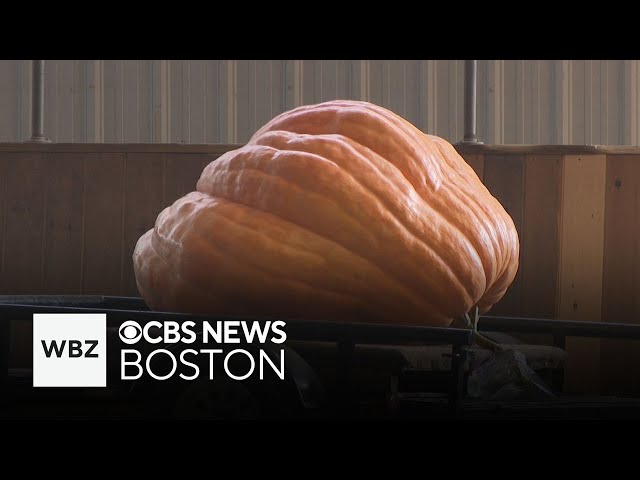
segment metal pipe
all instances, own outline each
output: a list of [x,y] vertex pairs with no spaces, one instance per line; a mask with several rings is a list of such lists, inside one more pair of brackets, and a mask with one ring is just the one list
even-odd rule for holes
[[32,60],[32,135],[29,142],[38,143],[50,142],[44,135],[44,88],[45,60]]
[[465,60],[464,81],[464,138],[462,143],[483,143],[478,140],[476,132],[476,102],[477,80],[477,60]]

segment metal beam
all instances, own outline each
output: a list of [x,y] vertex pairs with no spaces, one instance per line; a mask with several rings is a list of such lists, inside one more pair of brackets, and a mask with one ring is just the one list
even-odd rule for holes
[[477,137],[476,130],[477,78],[477,60],[465,60],[464,79],[464,138],[461,143],[481,143]]
[[28,142],[33,143],[42,143],[51,142],[44,136],[44,88],[45,64],[45,60],[32,60],[32,135]]

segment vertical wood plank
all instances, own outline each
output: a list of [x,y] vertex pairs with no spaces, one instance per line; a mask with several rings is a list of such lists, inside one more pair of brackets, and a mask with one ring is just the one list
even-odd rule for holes
[[473,168],[475,172],[478,176],[480,180],[484,182],[484,155],[480,154],[465,154],[463,157],[468,164]]
[[49,153],[45,156],[46,165],[45,232],[43,276],[43,294],[79,294],[82,290],[81,270],[82,272],[83,225],[84,209],[83,154]]
[[[517,230],[521,245],[523,244],[524,218],[524,171],[525,157],[521,155],[487,155],[484,160],[484,183],[490,191],[500,202],[512,218]],[[520,267],[514,280],[504,296],[491,310],[492,314],[501,315],[522,315],[523,288],[522,283],[522,271]],[[521,248],[520,259],[524,253]]]
[[557,280],[558,275],[560,206],[562,183],[562,155],[543,155],[541,156],[526,156],[525,164],[524,212],[522,241],[523,249],[521,256],[522,286],[523,292],[522,315],[541,318],[555,318],[557,301]]
[[[604,238],[604,253],[602,309],[603,321],[618,323],[640,323],[640,235],[637,231],[640,227],[640,155],[609,155],[607,159],[605,231]],[[601,347],[602,388],[604,393],[611,395],[621,395],[638,394],[640,390],[640,356],[637,341],[609,340],[603,339]]]
[[167,206],[172,204],[181,197],[190,192],[195,190],[196,184],[205,166],[216,157],[203,154],[172,154],[166,156],[164,171],[165,169],[162,205]]
[[42,289],[42,272],[43,248],[45,241],[43,229],[44,223],[45,180],[46,174],[42,153],[9,153],[5,172],[6,212],[4,237],[3,282],[4,294],[39,294]]
[[[558,317],[568,320],[597,321],[601,318],[604,229],[606,161],[605,155],[566,155],[563,161],[562,205],[560,239],[560,259],[558,309]],[[568,361],[566,366],[565,383],[566,391],[576,393],[589,392],[598,393],[600,386],[600,339],[568,338],[567,343]]]
[[122,295],[139,296],[135,280],[132,257],[135,246],[139,238],[146,232],[153,227],[158,214],[166,207],[163,202],[165,155],[149,153],[131,153],[127,155],[125,179],[124,216],[123,236],[124,240],[121,271],[123,279]]
[[82,294],[120,295],[122,291],[121,287],[123,248],[123,237],[125,161],[126,155],[119,153],[95,153],[86,155],[84,165],[84,199],[85,205],[84,214],[83,267]]

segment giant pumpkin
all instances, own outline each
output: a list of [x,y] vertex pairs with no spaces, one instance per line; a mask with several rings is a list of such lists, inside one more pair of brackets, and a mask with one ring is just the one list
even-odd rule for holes
[[256,132],[247,144],[218,158],[204,169],[194,191],[181,198],[160,213],[153,228],[138,240],[133,257],[138,290],[151,308],[158,310],[226,315],[245,315],[446,326],[476,306],[484,313],[502,297],[513,280],[518,267],[519,243],[514,223],[502,206],[488,191],[473,170],[446,140],[424,133],[398,115],[373,104],[356,101],[334,101],[302,107],[278,115]]

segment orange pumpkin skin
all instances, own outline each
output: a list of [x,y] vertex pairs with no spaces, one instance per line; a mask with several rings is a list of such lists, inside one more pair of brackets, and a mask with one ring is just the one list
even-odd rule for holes
[[455,149],[445,140],[424,133],[394,113],[370,103],[354,101],[334,101],[298,108],[277,116],[258,131],[245,146],[225,154],[205,167],[194,191],[161,212],[154,227],[139,239],[133,256],[136,279],[140,293],[152,309],[225,315],[261,315],[300,318],[446,326],[476,306],[484,313],[504,295],[518,269],[519,246],[518,235],[512,219]]

